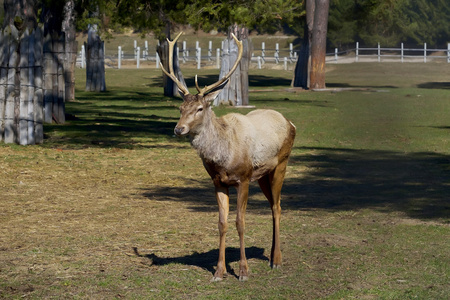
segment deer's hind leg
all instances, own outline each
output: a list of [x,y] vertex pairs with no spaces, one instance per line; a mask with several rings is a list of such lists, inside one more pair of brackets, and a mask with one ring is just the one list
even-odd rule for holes
[[275,169],[258,180],[261,189],[268,200],[270,204],[272,212],[273,226],[273,233],[271,255],[270,259],[270,263],[272,268],[277,268],[281,267],[282,257],[280,245],[280,229],[281,207],[280,203],[281,201],[281,190],[286,170],[287,159],[279,164]]
[[244,240],[245,226],[245,214],[247,205],[249,188],[249,181],[242,181],[239,185],[237,189],[238,198],[237,201],[237,208],[236,227],[239,235],[240,243],[240,252],[239,275],[239,280],[244,281],[248,280],[248,265],[245,253],[245,244]]

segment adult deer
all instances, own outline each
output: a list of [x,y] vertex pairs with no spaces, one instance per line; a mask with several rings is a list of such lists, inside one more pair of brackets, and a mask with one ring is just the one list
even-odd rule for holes
[[[242,43],[233,35],[234,39],[238,46],[238,58],[228,74],[217,82],[201,89],[199,88],[196,75],[195,81],[198,95],[191,95],[188,90],[176,77],[173,70],[173,62],[169,60],[169,73],[162,67],[163,72],[176,83],[184,100],[180,107],[181,116],[174,130],[175,134],[179,136],[190,136],[192,146],[196,149],[203,162],[204,166],[214,183],[216,196],[219,208],[219,226],[220,237],[218,265],[212,281],[221,280],[226,272],[225,255],[225,238],[228,227],[229,199],[229,187],[234,185],[237,189],[237,212],[236,225],[240,240],[239,280],[243,281],[248,279],[248,266],[246,258],[244,241],[245,215],[248,197],[249,183],[257,180],[264,194],[269,201],[272,209],[273,225],[273,239],[270,260],[272,268],[278,268],[281,264],[282,259],[279,234],[281,209],[280,204],[280,195],[288,160],[295,137],[295,126],[278,112],[271,110],[255,110],[246,115],[231,113],[219,118],[215,116],[211,108],[211,104],[237,67],[242,57],[243,48]],[[173,48],[181,33],[169,44],[169,58],[173,58]]]

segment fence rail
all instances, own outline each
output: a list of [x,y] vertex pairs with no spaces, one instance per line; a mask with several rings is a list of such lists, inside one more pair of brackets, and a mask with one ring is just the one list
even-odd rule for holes
[[[440,60],[450,62],[450,42],[446,49],[428,49],[426,42],[422,48],[405,48],[403,43],[397,48],[387,48],[383,47],[379,44],[375,47],[360,47],[357,41],[355,48],[339,51],[338,47],[332,52],[326,54],[326,63],[345,63],[369,61],[386,62],[398,61],[403,62],[417,62],[422,61],[425,63],[432,60]],[[259,48],[254,48],[251,60],[251,67],[263,68],[265,64],[275,64],[286,70],[291,69],[296,65],[298,50],[294,50],[293,44],[289,44],[289,49],[281,49],[277,43],[275,49],[266,49],[264,41]],[[181,63],[195,63],[198,69],[205,67],[212,67],[220,68],[220,61],[223,54],[223,48],[212,49],[212,44],[210,41],[208,49],[203,49],[198,46],[198,41],[195,47],[188,48],[185,40],[179,49],[179,59]],[[135,40],[134,47],[134,51],[126,54],[119,45],[116,55],[110,55],[106,57],[107,62],[104,62],[111,67],[119,69],[123,67],[123,63],[132,64],[138,69],[143,61],[157,68],[159,68],[159,58],[158,53],[150,54],[147,41],[143,48],[138,47]],[[83,46],[77,60],[77,65],[82,68],[86,67],[85,56],[85,50]]]

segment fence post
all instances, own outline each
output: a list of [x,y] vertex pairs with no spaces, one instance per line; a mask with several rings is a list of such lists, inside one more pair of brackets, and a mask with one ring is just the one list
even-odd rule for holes
[[135,60],[137,57],[137,42],[138,41],[134,40],[134,50]]
[[220,48],[217,48],[216,51],[216,65],[217,69],[220,69]]
[[122,52],[121,46],[118,46],[118,69],[121,69],[121,58],[122,60],[121,53],[122,55],[121,51]]
[[198,56],[199,48],[200,48],[199,45],[199,41],[196,41],[196,47],[195,45],[196,52],[197,66],[198,64],[198,60],[199,54]]
[[208,56],[208,61],[211,61],[212,59],[212,41],[209,41]]
[[447,53],[447,62],[450,63],[450,44],[449,42],[447,46],[448,46],[447,50],[448,48]]
[[427,53],[427,43],[424,43],[424,63],[426,63]]
[[140,47],[137,47],[136,50],[136,63],[137,61],[136,65],[138,69],[140,65]]
[[200,69],[201,67],[201,48],[197,48],[197,69]]
[[288,61],[287,57],[284,57],[284,70],[287,70],[287,59]]
[[85,67],[85,47],[83,44],[81,47],[81,68],[84,69]]
[[378,43],[378,62],[382,61],[381,60],[381,52],[380,43]]
[[279,61],[279,45],[280,44],[276,43],[276,49],[275,53],[274,57],[275,55],[275,60],[278,65]]
[[337,64],[338,58],[338,48],[335,48],[335,61]]
[[262,42],[262,50],[261,57],[265,62],[265,42]]
[[289,56],[290,54],[290,60],[292,63],[294,58],[293,49],[293,45],[291,42],[289,45],[290,52]]
[[146,59],[148,55],[148,42],[146,39],[145,44],[145,50],[143,52],[143,58],[144,58]]
[[359,42],[356,42],[356,46],[355,57],[355,61],[358,62],[359,48]]
[[401,43],[401,61],[403,64],[404,60],[404,45],[405,44]]

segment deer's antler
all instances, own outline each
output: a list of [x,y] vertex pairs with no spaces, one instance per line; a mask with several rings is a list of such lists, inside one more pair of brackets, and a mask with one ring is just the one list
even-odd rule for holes
[[[230,70],[225,76],[215,83],[211,85],[207,86],[200,90],[197,79],[197,74],[195,77],[195,82],[196,88],[198,92],[198,95],[202,96],[221,86],[223,84],[228,80],[239,64],[243,54],[243,48],[242,41],[239,41],[232,32],[232,36],[236,43],[238,47],[238,56],[233,66]],[[166,71],[161,62],[160,64],[162,69],[164,73],[174,81],[183,95],[188,95],[189,93],[188,89],[178,80],[174,73],[173,66],[173,54],[174,46],[176,42],[183,32],[180,32],[177,36],[173,41],[167,40],[169,44],[169,72]]]
[[238,47],[238,56],[235,63],[228,73],[222,78],[217,82],[211,85],[207,86],[206,86],[202,89],[199,88],[197,81],[197,76],[195,80],[196,87],[199,93],[197,94],[201,95],[204,95],[220,86],[225,82],[228,80],[239,64],[243,54],[243,48],[242,41],[239,41],[233,33],[231,33],[232,36],[236,43]]
[[187,87],[182,84],[175,75],[174,73],[173,64],[173,56],[174,46],[176,43],[178,39],[183,33],[181,31],[173,41],[170,41],[168,38],[167,40],[169,44],[169,69],[170,73],[165,70],[161,62],[160,63],[162,70],[167,76],[173,80],[183,95],[188,95],[189,93]]

